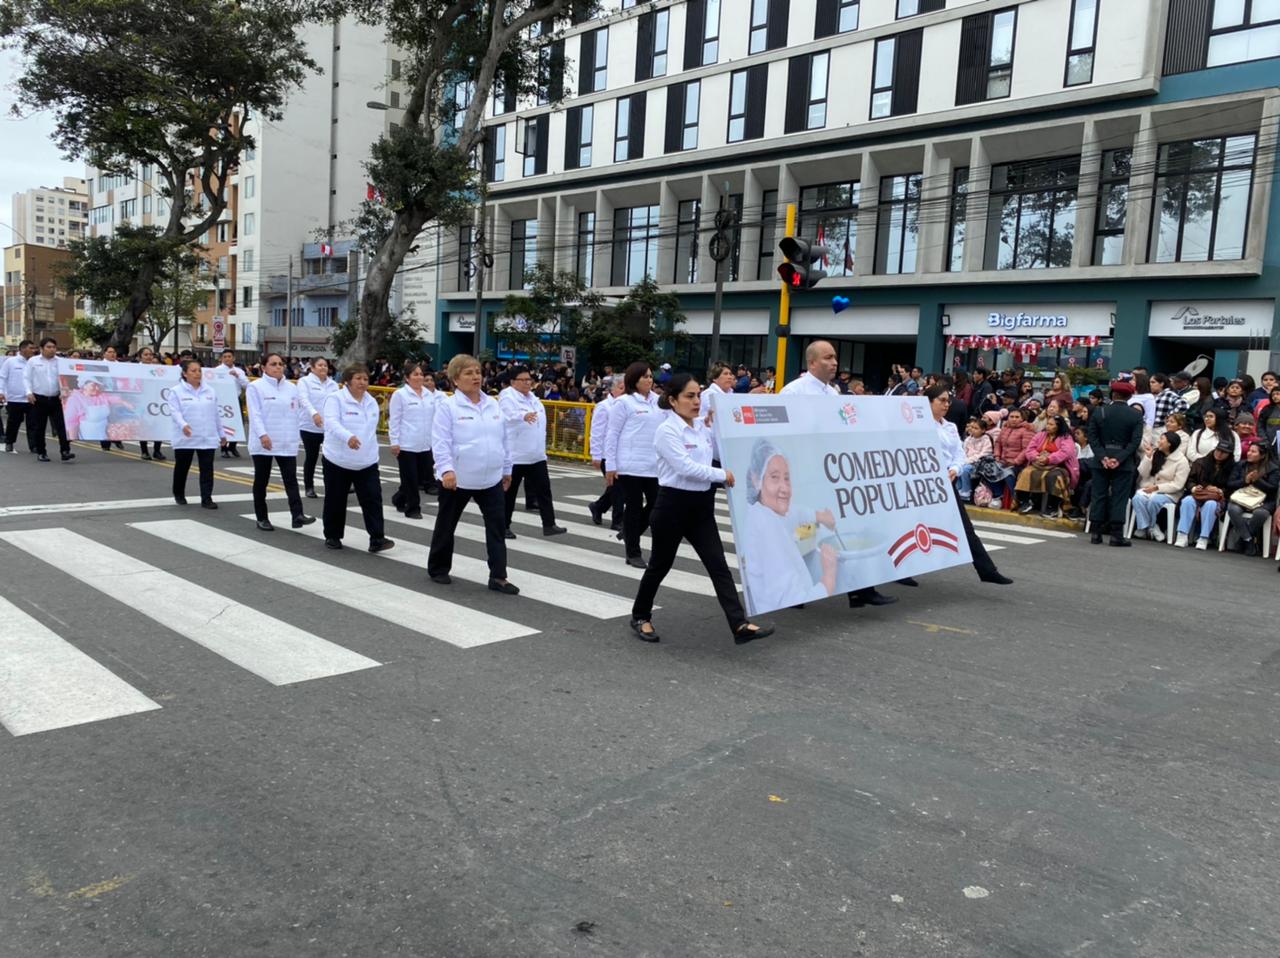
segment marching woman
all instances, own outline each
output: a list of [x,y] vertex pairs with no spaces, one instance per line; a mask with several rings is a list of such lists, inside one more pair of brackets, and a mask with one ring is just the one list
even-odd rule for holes
[[505,538],[516,538],[510,526],[521,481],[526,484],[526,500],[532,500],[541,514],[543,536],[552,536],[567,533],[567,528],[556,525],[546,454],[546,414],[542,401],[532,394],[532,373],[527,367],[516,366],[511,372],[510,385],[499,394],[499,404],[503,419],[508,450],[512,461],[512,480],[505,492]]
[[688,373],[678,373],[669,379],[659,406],[675,414],[663,418],[654,433],[658,492],[651,518],[652,544],[650,559],[633,605],[630,627],[642,641],[657,642],[660,638],[651,621],[653,605],[659,586],[673,564],[681,539],[687,539],[696,551],[712,581],[720,605],[737,644],[743,644],[773,634],[774,627],[748,622],[726,561],[715,515],[715,494],[712,483],[734,486],[736,477],[730,471],[711,466],[713,452],[710,432],[699,418],[700,408],[699,383]]
[[198,461],[201,508],[216,509],[217,505],[212,501],[214,449],[227,444],[220,427],[218,401],[213,385],[204,383],[200,361],[193,359],[182,361],[182,380],[175,389],[169,408],[174,428],[172,445],[175,459],[172,486],[174,498],[179,505],[186,505],[185,490],[186,480],[194,456]]
[[424,388],[425,372],[421,364],[411,364],[404,377],[406,384],[394,392],[390,400],[389,421],[389,435],[391,452],[396,457],[400,479],[400,488],[392,497],[393,505],[409,519],[421,519],[420,479],[431,466],[431,439],[432,425],[438,394]]
[[607,484],[621,482],[624,493],[624,539],[627,564],[637,568],[647,568],[641,553],[640,537],[649,525],[650,515],[658,490],[657,465],[654,449],[654,439],[659,423],[665,417],[652,390],[653,376],[648,363],[636,362],[629,366],[624,375],[625,393],[610,410],[605,453]]
[[338,391],[338,384],[330,376],[330,364],[323,356],[311,361],[310,372],[298,381],[300,407],[299,426],[302,443],[305,449],[304,464],[304,495],[308,498],[317,498],[314,483],[315,472],[324,438],[323,410],[328,398]]
[[511,485],[512,467],[500,406],[496,400],[482,392],[481,364],[471,355],[459,354],[449,361],[446,373],[456,389],[453,395],[440,403],[433,420],[432,443],[435,467],[441,487],[436,522],[430,547],[427,571],[430,579],[439,584],[450,585],[456,526],[468,501],[475,500],[484,518],[489,575],[488,589],[515,596],[520,590],[507,579],[504,494]]
[[[608,464],[604,457],[611,411],[624,392],[624,378],[620,375],[607,375],[601,382],[606,393],[605,397],[595,405],[592,415],[589,438],[589,450],[593,467],[598,467],[603,477],[607,475]],[[623,510],[622,486],[619,482],[612,485],[606,484],[601,496],[587,506],[595,525],[601,525],[605,509],[611,510],[611,530],[621,535]]]
[[[944,418],[950,404],[950,393],[946,384],[937,384],[926,389],[925,397],[929,399],[942,454],[942,459],[953,487],[965,462],[964,448],[955,425]],[[957,492],[954,499],[959,512],[972,557],[974,567],[981,581],[994,584],[1009,585],[1014,581],[1000,573],[976,533]]]
[[360,505],[366,530],[370,538],[369,551],[375,553],[392,548],[395,542],[385,537],[379,468],[379,451],[376,436],[380,415],[379,403],[368,393],[369,371],[363,364],[351,364],[344,372],[346,388],[330,395],[322,412],[325,430],[322,467],[325,490],[323,513],[323,531],[326,547],[341,550],[346,520],[348,494],[353,487]]
[[[237,384],[238,395],[246,393],[249,386],[249,380],[245,371],[236,365],[234,350],[224,349],[220,355],[221,370],[220,375],[226,375]],[[222,458],[241,458],[235,441],[229,441],[222,451]]]
[[[147,441],[140,442],[142,460],[149,461],[153,459],[163,462],[166,458],[161,451],[161,442],[157,440],[151,443],[151,449],[149,453]],[[148,365],[158,364],[154,350],[150,347],[143,347],[138,356],[138,360],[141,364]]]
[[[419,484],[420,490],[428,495],[438,495],[439,489],[434,470],[434,456],[429,444],[426,454],[426,466],[419,476]],[[423,363],[424,377],[423,386],[433,405],[433,423],[435,409],[448,398],[446,393],[437,389],[434,373],[430,369],[428,363]],[[428,444],[431,439],[431,431],[428,430]]]
[[296,384],[284,378],[284,360],[280,353],[269,353],[265,360],[262,377],[252,382],[246,393],[249,416],[249,447],[254,466],[253,498],[258,530],[273,531],[268,512],[266,496],[273,460],[278,466],[292,517],[292,528],[298,528],[313,523],[315,518],[304,514],[296,476],[297,453],[299,442],[299,400]]

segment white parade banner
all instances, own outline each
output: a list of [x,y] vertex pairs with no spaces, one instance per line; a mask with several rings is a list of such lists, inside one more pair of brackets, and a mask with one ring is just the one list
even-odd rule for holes
[[[169,404],[172,391],[180,381],[180,369],[173,366],[59,358],[58,363],[61,397],[69,440],[172,441],[173,428]],[[234,380],[211,369],[203,369],[204,380],[212,384],[217,394],[223,433],[228,441],[245,441],[245,429],[240,410],[239,391]]]
[[737,484],[726,492],[748,614],[755,615],[972,561],[954,493],[945,468],[929,403],[922,397],[736,395],[718,396],[713,424],[722,465],[733,472]]

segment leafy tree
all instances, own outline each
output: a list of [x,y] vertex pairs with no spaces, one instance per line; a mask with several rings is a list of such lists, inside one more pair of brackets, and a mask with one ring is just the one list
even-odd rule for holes
[[558,354],[559,343],[573,340],[575,331],[588,312],[600,309],[605,301],[601,295],[590,290],[575,273],[567,271],[557,272],[540,262],[525,274],[530,287],[526,292],[507,295],[502,315],[495,324],[495,333],[513,353],[536,358],[549,350]]
[[227,204],[226,183],[252,139],[243,129],[243,119],[280,120],[287,96],[315,66],[296,32],[312,8],[293,0],[0,0],[0,45],[20,50],[25,64],[16,82],[17,110],[51,111],[55,118],[55,140],[69,158],[82,158],[105,173],[130,173],[137,164],[150,165],[169,207],[166,222],[152,234],[134,232],[133,240],[142,246],[150,235],[154,252],[119,263],[118,270],[135,270],[127,296],[121,303],[110,343],[126,349],[138,323],[151,306],[159,265],[178,247],[192,244],[218,221]]
[[[394,315],[383,342],[382,350],[370,359],[386,358],[397,372],[410,360],[418,361],[430,356],[430,346],[423,338],[421,329],[414,320],[412,309]],[[330,345],[335,355],[343,356],[349,361],[364,361],[352,359],[351,348],[359,333],[359,319],[352,318],[338,325],[331,336]]]
[[193,262],[197,258],[189,254],[179,259],[175,267],[168,270],[168,282],[160,282],[153,288],[153,302],[139,324],[154,348],[159,350],[172,334],[176,324],[180,327],[184,322],[192,331],[197,318],[197,310],[208,309],[211,292],[206,286],[211,274],[199,271]]
[[[579,367],[611,365],[618,369],[638,360],[655,365],[661,356],[669,355],[688,339],[688,334],[679,328],[686,318],[680,307],[679,299],[675,294],[664,292],[651,277],[647,277],[631,288],[625,298],[614,307],[600,309],[579,321],[574,332],[574,340],[580,352]],[[586,353],[589,363],[581,356]]]

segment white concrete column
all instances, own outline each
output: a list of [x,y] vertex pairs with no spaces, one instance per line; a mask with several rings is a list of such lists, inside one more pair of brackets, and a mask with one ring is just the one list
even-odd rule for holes
[[538,235],[536,249],[537,262],[555,269],[555,260],[557,243],[556,228],[557,221],[556,212],[557,201],[555,197],[543,197],[539,199],[537,218]]
[[1086,121],[1083,127],[1080,168],[1077,193],[1075,238],[1071,266],[1077,268],[1092,266],[1094,238],[1097,216],[1098,190],[1102,159],[1102,148],[1096,122],[1092,119]]
[[[715,215],[719,208],[721,195],[711,176],[704,174],[701,185],[699,227],[697,242],[698,252],[697,280],[701,283],[714,283],[716,266],[714,259],[710,256],[710,241],[715,231]],[[728,264],[725,263],[726,280],[728,276]]]
[[[861,158],[859,210],[857,216],[857,234],[854,252],[855,256],[854,273],[855,277],[874,275],[875,262],[877,213],[880,179],[880,169],[872,152],[865,152]],[[838,254],[833,249],[833,256]]]
[[494,268],[487,276],[486,291],[505,291],[511,289],[510,281],[512,236],[511,231],[512,218],[504,208],[500,207],[494,210],[492,223],[486,230],[486,248],[499,250],[493,254]]
[[965,226],[965,242],[963,262],[965,272],[978,272],[983,270],[987,237],[987,219],[989,192],[991,177],[990,160],[985,143],[981,137],[974,137],[971,146],[969,168],[969,178]]
[[754,170],[749,169],[744,174],[743,212],[742,216],[743,222],[740,255],[740,280],[751,281],[756,279],[761,245],[761,228],[757,225],[744,224],[760,224],[762,216],[763,186]]
[[[1263,144],[1275,144],[1280,133],[1280,96],[1272,95],[1264,100],[1259,129],[1259,147],[1256,151],[1256,168],[1253,179],[1253,192],[1246,235],[1245,258],[1261,260],[1265,252],[1268,226],[1268,220],[1276,161],[1275,148],[1263,148]],[[1272,345],[1273,353],[1280,347]]]
[[1131,174],[1126,208],[1125,231],[1122,262],[1126,265],[1145,263],[1148,257],[1148,246],[1152,229],[1151,219],[1158,153],[1158,135],[1151,110],[1142,112],[1139,130],[1135,140],[1131,166]]
[[658,244],[657,270],[655,278],[660,285],[671,285],[675,271],[675,234],[678,215],[678,198],[665,179],[660,186],[659,211],[660,221],[663,238]]
[[949,157],[942,156],[934,144],[926,144],[923,164],[919,222],[917,273],[934,273],[945,272],[949,258],[948,233],[950,222],[951,193],[953,174],[953,163]]
[[596,197],[593,257],[593,287],[611,287],[613,221],[614,207],[605,190],[599,190]]
[[[577,210],[560,195],[554,199],[555,209],[553,239],[540,248],[544,249],[553,244],[552,259],[553,268],[558,272],[575,272]],[[540,243],[544,242],[540,235]]]

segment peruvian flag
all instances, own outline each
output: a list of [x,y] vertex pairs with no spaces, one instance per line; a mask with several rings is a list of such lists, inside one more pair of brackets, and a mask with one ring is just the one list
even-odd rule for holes
[[843,250],[844,254],[844,270],[847,275],[852,275],[854,271],[854,257],[852,251],[848,234],[846,233]]
[[[824,225],[819,225],[816,238],[816,245],[826,247],[825,232]],[[829,256],[824,253],[821,260],[821,265],[825,268],[829,266]]]
[[371,183],[367,183],[367,200],[379,203],[380,204],[384,203],[384,197],[381,191],[376,188]]
[[327,258],[333,256],[333,246],[327,243],[320,243],[320,252],[321,256]]

